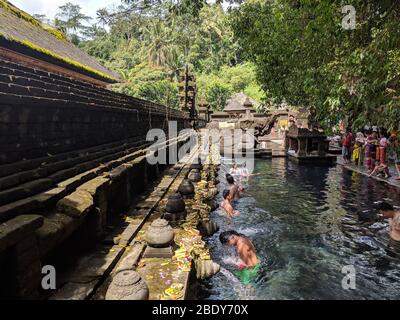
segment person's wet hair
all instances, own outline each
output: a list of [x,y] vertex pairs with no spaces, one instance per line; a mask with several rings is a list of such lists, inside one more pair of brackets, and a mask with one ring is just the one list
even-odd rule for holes
[[229,175],[226,175],[226,179],[229,184],[234,184],[234,180],[233,176]]
[[382,201],[374,204],[375,209],[383,211],[393,211],[394,209],[394,207],[390,204],[386,202]]
[[224,192],[222,194],[224,199],[225,199],[229,196],[230,190],[226,189],[222,191]]
[[242,235],[233,230],[228,230],[230,231],[225,231],[220,234],[219,237],[221,243],[223,244],[227,244],[232,236],[240,236]]

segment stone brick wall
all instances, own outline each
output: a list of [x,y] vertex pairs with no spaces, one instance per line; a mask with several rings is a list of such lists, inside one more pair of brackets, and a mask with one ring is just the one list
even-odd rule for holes
[[167,120],[178,120],[181,128],[183,127],[183,114],[176,110],[167,109],[163,106],[136,99],[76,81],[0,60],[0,165],[33,158],[75,150],[112,142],[135,138],[142,139],[150,128],[167,128]]
[[[145,159],[146,149],[150,143],[144,140],[150,128],[163,128],[167,134],[168,120],[177,120],[179,130],[185,127],[186,121],[182,112],[116,93],[71,79],[29,68],[0,59],[0,273],[8,273],[7,281],[0,276],[0,281],[7,287],[0,290],[0,298],[31,298],[36,296],[40,287],[41,267],[55,251],[63,257],[65,245],[74,238],[91,246],[101,238],[108,223],[131,205],[134,198],[140,195],[147,183],[157,178],[165,165],[149,165]],[[180,139],[167,142],[166,148],[184,143]]]

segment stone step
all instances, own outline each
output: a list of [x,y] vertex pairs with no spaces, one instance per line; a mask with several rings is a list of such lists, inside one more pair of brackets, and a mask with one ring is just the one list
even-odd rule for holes
[[147,144],[138,146],[136,142],[132,148],[123,149],[123,147],[118,147],[113,149],[109,149],[84,156],[79,157],[57,162],[42,166],[33,170],[23,172],[1,178],[0,179],[0,191],[9,189],[26,182],[39,178],[49,177],[53,183],[56,183],[78,174],[79,173],[89,170],[97,166],[101,163],[123,156],[125,154],[133,152],[140,148],[147,146]]
[[36,215],[21,215],[10,220],[5,223],[0,224],[0,252],[1,252],[23,239],[27,234],[32,233],[37,229],[43,224],[43,217]]
[[144,136],[140,136],[114,142],[98,145],[87,148],[70,151],[38,158],[20,161],[15,163],[9,164],[0,165],[0,177],[9,176],[14,174],[19,173],[33,169],[37,169],[41,166],[45,164],[49,164],[67,159],[100,152],[108,152],[105,150],[111,149],[115,149],[119,147],[123,148],[126,146],[137,144],[144,140]]
[[[20,214],[35,210],[39,210],[40,212],[44,212],[47,204],[56,202],[62,197],[76,189],[84,183],[109,170],[110,170],[130,161],[136,161],[136,159],[146,154],[146,149],[141,149],[144,147],[142,146],[130,149],[131,153],[124,152],[123,156],[116,159],[114,154],[108,156],[108,162],[102,163],[93,169],[74,176],[67,179],[56,184],[56,188],[49,190],[44,189],[43,192],[36,194],[33,193],[28,196],[24,192],[25,199],[14,201],[0,206],[0,222]],[[17,191],[13,190],[8,193],[4,193],[9,197],[14,197],[18,194],[23,194],[23,191],[17,187]],[[174,143],[175,140],[185,139],[185,137],[181,137],[167,142],[169,144]],[[105,157],[100,160],[106,161],[106,157]]]
[[[98,288],[103,284],[108,282],[105,278],[120,270],[133,267],[139,260],[141,254],[145,248],[144,244],[135,242],[135,238],[143,228],[144,225],[149,223],[150,218],[160,201],[167,193],[170,188],[176,188],[181,182],[189,171],[189,166],[183,166],[178,163],[175,167],[179,170],[170,170],[170,174],[166,174],[159,183],[162,187],[156,188],[150,193],[141,196],[142,200],[131,208],[128,213],[129,223],[120,236],[119,244],[115,245],[109,245],[105,244],[98,248],[95,252],[81,258],[72,272],[64,277],[62,287],[49,299],[54,300],[84,300],[93,296]],[[148,198],[157,198],[150,208],[145,204]],[[99,250],[102,254],[102,260],[97,259]],[[135,207],[148,207],[147,209],[136,210]],[[115,234],[110,236],[112,239],[116,236]]]

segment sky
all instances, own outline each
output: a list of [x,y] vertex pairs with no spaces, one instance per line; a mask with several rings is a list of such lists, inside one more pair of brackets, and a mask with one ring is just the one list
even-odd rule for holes
[[58,7],[68,2],[80,5],[84,14],[94,18],[98,9],[115,5],[119,5],[121,2],[121,0],[7,0],[17,7],[30,14],[44,14],[50,18],[53,19],[58,10]]

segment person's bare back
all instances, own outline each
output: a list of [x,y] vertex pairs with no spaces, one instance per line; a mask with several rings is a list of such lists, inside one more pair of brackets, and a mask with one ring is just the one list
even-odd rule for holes
[[392,218],[389,220],[390,228],[390,236],[393,240],[400,241],[400,211],[395,211]]
[[239,256],[246,266],[247,267],[252,267],[256,265],[257,265],[258,261],[255,248],[254,247],[250,240],[245,237],[240,237],[237,242],[237,251],[239,255]]
[[400,242],[400,211],[394,209],[393,205],[390,204],[386,202],[379,202],[374,205],[375,208],[379,210],[379,217],[383,219],[389,219],[389,234],[391,239]]
[[222,201],[221,206],[230,218],[231,217],[235,216],[240,214],[239,213],[236,209],[235,211],[231,203],[231,197],[230,190],[227,190],[227,189],[223,191],[223,196],[224,200]]
[[228,215],[229,216],[233,216],[233,208],[228,200],[227,201],[226,199],[222,201],[221,206],[225,211]]
[[238,200],[240,198],[239,187],[235,184],[231,185],[230,186],[230,190],[231,196],[233,200]]
[[238,265],[239,269],[244,270],[242,269],[252,268],[258,265],[259,262],[257,257],[255,248],[251,242],[249,238],[244,235],[237,232],[233,230],[228,230],[230,231],[225,231],[220,234],[219,238],[222,244],[227,244],[232,246],[236,248],[238,254],[241,261]]

